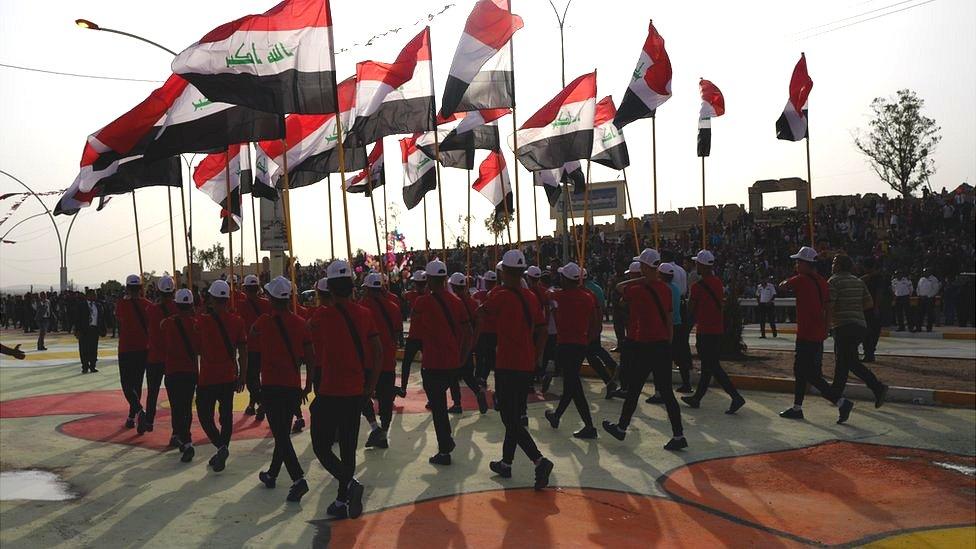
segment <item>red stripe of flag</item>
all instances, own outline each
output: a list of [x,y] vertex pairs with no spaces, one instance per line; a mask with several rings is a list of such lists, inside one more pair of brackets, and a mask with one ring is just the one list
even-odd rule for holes
[[199,43],[217,42],[228,38],[236,32],[258,31],[256,32],[298,30],[309,27],[331,27],[330,8],[328,0],[286,0],[262,14],[245,16],[217,27],[200,39]]

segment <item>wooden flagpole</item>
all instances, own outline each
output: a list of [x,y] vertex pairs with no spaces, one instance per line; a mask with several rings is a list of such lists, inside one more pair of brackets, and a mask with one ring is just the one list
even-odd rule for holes
[[570,225],[572,232],[577,261],[579,261],[581,256],[580,245],[580,238],[577,232],[577,228],[575,222],[575,214],[572,197],[569,193],[569,184],[565,182],[565,188],[564,188],[566,204],[568,207],[569,213]]
[[385,274],[386,270],[384,256],[380,243],[378,222],[376,214],[375,203],[373,192],[374,189],[372,185],[371,174],[367,174],[367,187],[369,195],[374,229],[375,237],[378,259],[381,265],[381,272]]
[[653,232],[655,249],[659,248],[660,244],[658,212],[658,194],[656,164],[656,112],[652,117],[652,173],[654,213],[653,220]]
[[226,218],[228,231],[229,254],[228,267],[229,269],[228,282],[230,289],[230,298],[231,308],[236,308],[236,302],[233,279],[234,275],[233,236],[231,229],[233,221],[233,217],[230,175],[230,166],[229,162],[230,156],[230,152],[227,148],[224,153],[225,157],[225,186],[226,190],[225,205],[227,216]]
[[[431,112],[431,121],[434,137],[435,167],[439,212],[441,240],[441,251],[446,261],[447,251],[445,232],[444,212],[439,150],[439,137],[437,129],[437,116],[436,99],[434,95],[434,85],[433,74],[432,55],[431,53],[430,88],[432,93]],[[428,39],[431,52],[433,51],[432,42],[428,25]]]
[[[520,201],[518,159],[517,160],[518,142],[516,116],[514,54],[514,35],[509,40],[510,57],[512,72],[512,115],[513,137],[513,150],[515,161],[513,168],[514,172],[514,177],[515,209],[519,215],[516,221],[516,235],[519,248],[522,242],[521,235],[521,208]],[[512,9],[511,0],[508,0],[508,10],[511,15]],[[538,230],[536,221],[536,240],[538,240]],[[509,240],[511,246],[511,239],[509,234]]]
[[466,228],[466,241],[467,246],[466,255],[466,276],[470,276],[471,272],[471,198],[472,194],[471,181],[471,169],[466,170],[467,176],[467,205]]
[[702,236],[702,249],[707,249],[707,235],[706,230],[707,226],[705,205],[706,207],[705,182],[705,157],[701,156],[702,190],[702,205],[701,214]]
[[137,249],[139,269],[139,276],[142,277],[144,273],[142,257],[138,218],[135,194],[133,189],[131,192],[135,227],[135,233],[137,244]]
[[255,212],[255,201],[253,191],[253,187],[250,197],[250,202],[252,214],[252,228],[254,245],[256,269],[256,275],[260,272],[261,268],[257,231],[259,220]]
[[[193,288],[192,246],[189,240],[190,236],[187,227],[187,217],[185,196],[181,186],[180,191],[181,209],[182,213],[183,231],[183,237],[186,254],[187,274],[188,287]],[[190,188],[188,185],[187,193],[190,193]],[[188,162],[188,169],[192,169],[191,168]],[[190,180],[192,183],[192,173]]]
[[287,135],[281,139],[283,150],[282,155],[283,181],[282,198],[284,202],[283,207],[285,219],[286,232],[286,236],[289,254],[288,252],[289,273],[293,289],[291,297],[293,311],[297,312],[297,295],[298,289],[295,269],[294,250],[292,234],[292,225],[290,211],[290,194],[289,178],[287,162],[287,154],[288,150],[287,141]]
[[241,203],[240,202],[241,216],[241,224],[239,228],[240,234],[239,236],[240,254],[241,259],[240,264],[239,284],[242,285],[245,274],[245,258],[244,229],[243,206],[243,196],[241,193],[240,197]]
[[424,230],[425,250],[427,255],[430,256],[430,250],[428,232],[428,221],[427,217],[426,196],[426,192],[422,200],[423,212]]
[[[192,164],[189,168],[192,187],[188,187],[187,193],[188,197],[189,223],[186,229],[187,238],[189,243],[188,254],[191,260],[190,264],[190,274],[189,279],[190,285],[190,289],[194,290],[192,273],[193,271],[193,265],[192,261],[194,246],[193,248],[192,227],[193,222],[192,195],[193,197],[192,189],[195,185],[192,178]],[[191,164],[193,159],[191,158]]]
[[[631,223],[633,232],[635,249],[635,255],[640,255],[640,242],[637,229],[635,214],[631,201],[631,194],[629,191],[629,186],[626,173],[626,169],[622,168],[625,191],[625,195],[630,213]],[[656,242],[654,246],[658,246]],[[656,227],[656,220],[655,225]]]
[[334,234],[333,213],[332,202],[331,179],[331,174],[327,174],[326,184],[327,192],[328,213],[330,252],[330,259],[335,259],[334,242]]
[[[541,245],[538,227],[538,192],[534,184],[530,186],[533,196],[534,229],[535,233],[536,262],[541,268]],[[518,172],[517,159],[516,161],[515,171]]]
[[581,268],[585,268],[586,260],[587,229],[589,209],[590,179],[590,168],[591,162],[587,158],[586,185],[584,192],[584,208],[583,217],[582,238],[580,256],[580,264]]
[[510,227],[512,215],[508,208],[507,203],[507,195],[505,194],[503,188],[503,206],[505,214],[505,225],[508,242],[508,246],[512,246],[511,232]]
[[808,226],[810,242],[810,246],[815,248],[814,215],[814,210],[812,194],[811,167],[810,152],[809,123],[807,127],[806,147],[806,151],[808,194],[807,200],[808,216]]
[[171,249],[172,267],[172,274],[179,283],[179,276],[176,271],[175,232],[173,218],[173,213],[171,191],[171,187],[166,187],[168,207]]

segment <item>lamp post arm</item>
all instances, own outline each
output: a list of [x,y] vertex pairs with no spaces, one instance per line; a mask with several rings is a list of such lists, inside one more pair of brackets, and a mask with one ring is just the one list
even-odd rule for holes
[[59,250],[61,257],[61,266],[64,267],[65,258],[64,247],[60,232],[51,211],[39,196],[29,186],[19,179],[8,172],[0,169],[0,173],[14,180],[22,186],[41,204],[52,223],[55,229],[59,245]]
[[100,27],[96,30],[122,35],[145,42],[167,52],[175,57],[178,53],[155,42],[140,36],[123,31],[102,27]]

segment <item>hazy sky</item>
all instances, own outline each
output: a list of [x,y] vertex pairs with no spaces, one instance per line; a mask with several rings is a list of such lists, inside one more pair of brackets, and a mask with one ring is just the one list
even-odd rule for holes
[[[707,159],[708,203],[747,203],[747,187],[755,180],[805,175],[804,144],[775,140],[774,124],[787,99],[789,77],[800,52],[805,50],[814,87],[810,99],[812,166],[814,195],[887,191],[852,145],[852,132],[866,125],[869,101],[902,88],[915,89],[926,102],[926,112],[943,127],[932,188],[951,187],[976,176],[976,67],[976,3],[971,0],[828,0],[820,2],[781,0],[678,2],[574,0],[566,22],[566,80],[597,68],[599,97],[611,94],[619,105],[652,17],[665,40],[674,69],[673,96],[658,112],[658,177],[660,210],[700,204],[700,163],[695,154],[699,76],[712,80],[725,93],[727,114],[713,121],[712,155]],[[66,72],[162,81],[169,75],[171,58],[163,51],[121,36],[78,29],[72,21],[79,17],[150,38],[178,52],[221,23],[270,8],[275,0],[134,2],[0,0],[0,63]],[[66,188],[75,177],[86,136],[138,103],[159,84],[57,76],[0,67],[0,166],[41,192]],[[336,47],[341,49],[398,25],[405,29],[338,56],[338,78],[346,78],[359,60],[391,61],[406,41],[422,28],[414,23],[428,12],[439,11],[450,0],[370,1],[333,0]],[[120,277],[137,270],[131,199],[118,196],[103,212],[83,211],[72,230],[68,252],[69,277],[80,285]],[[526,27],[515,35],[517,121],[522,122],[560,89],[559,31],[547,0],[513,0],[514,11],[523,17]],[[6,238],[19,243],[0,247],[0,286],[28,284],[57,285],[59,260],[56,239],[48,219],[41,217],[22,224]],[[329,254],[326,185],[318,184],[292,193],[296,254],[302,262]],[[166,190],[150,189],[137,192],[145,268],[159,272],[171,270]],[[632,164],[627,173],[637,214],[651,212],[650,121],[644,119],[625,128]],[[431,22],[436,93],[439,98],[471,0],[455,0],[455,5]],[[415,248],[423,245],[422,209],[406,211],[401,201],[401,170],[396,137],[386,137],[388,196],[397,227]],[[459,235],[467,197],[463,170],[442,169],[447,240]],[[216,206],[194,190],[194,244],[202,249],[221,239]],[[353,247],[375,251],[368,200],[350,196]],[[531,174],[520,171],[523,237],[533,236]],[[472,199],[474,242],[488,241],[481,221],[492,208],[477,192]],[[428,199],[430,240],[440,246],[436,193]],[[29,200],[0,229],[0,235],[20,220],[42,210]],[[554,227],[540,191],[540,233],[550,233]],[[245,204],[247,261],[254,260],[249,210]],[[618,179],[619,173],[593,165],[593,181]],[[336,208],[337,256],[344,248],[340,209]],[[0,193],[20,191],[18,184],[0,176]],[[836,30],[844,25],[921,3],[914,8]],[[500,120],[503,138],[511,133],[512,118]],[[341,204],[335,177],[333,204]],[[58,218],[63,234],[71,218]],[[9,209],[10,199],[0,204],[0,216]],[[786,198],[773,197],[773,204],[789,204]]]

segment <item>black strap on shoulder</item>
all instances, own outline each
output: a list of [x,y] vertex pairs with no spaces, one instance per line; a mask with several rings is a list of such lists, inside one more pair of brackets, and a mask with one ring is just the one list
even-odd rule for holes
[[163,313],[164,318],[170,317],[172,313],[169,311],[169,307],[168,306],[169,302],[165,301],[162,301],[159,306]]
[[195,362],[197,355],[194,350],[184,326],[180,317],[176,317],[174,320],[184,345],[185,350],[190,360]]
[[662,323],[666,328],[667,324],[667,317],[664,309],[659,297],[654,289],[646,285],[641,284],[640,286],[652,297],[655,304]]
[[148,329],[146,321],[144,315],[144,313],[139,306],[136,299],[132,299],[131,302],[136,316],[144,333],[144,334],[148,335]]
[[444,301],[442,296],[437,292],[430,292],[430,295],[433,297],[440,307],[447,323],[456,341],[457,338],[457,334],[454,320],[449,309]]
[[371,296],[377,306],[388,328],[391,337],[394,342],[397,340],[397,332],[392,320],[389,315],[385,305],[381,299],[375,296]]
[[228,334],[217,312],[211,310],[210,314],[217,326],[225,346],[229,358],[233,360],[235,356],[234,348],[231,342]]
[[824,300],[821,288],[818,281],[816,277],[808,273],[803,274],[810,279],[814,286],[817,292],[819,301],[822,308],[824,305]]
[[695,283],[701,286],[706,293],[711,297],[720,312],[722,311],[723,307],[720,299],[716,296],[714,292],[710,287],[705,281],[705,279],[702,279]]
[[250,299],[245,300],[250,304],[256,316],[260,316],[262,314],[260,310],[260,309],[255,301]]
[[519,300],[521,304],[523,311],[524,318],[528,326],[531,330],[534,326],[528,304],[525,298],[519,289],[515,288],[506,288],[514,293]]
[[362,341],[358,331],[355,326],[348,312],[343,305],[336,303],[335,307],[338,311],[345,321],[361,364],[364,368],[366,367],[365,354]]
[[277,328],[294,366],[298,371],[299,365],[294,349],[292,347],[290,339],[287,334],[285,327],[280,315],[272,315]]

